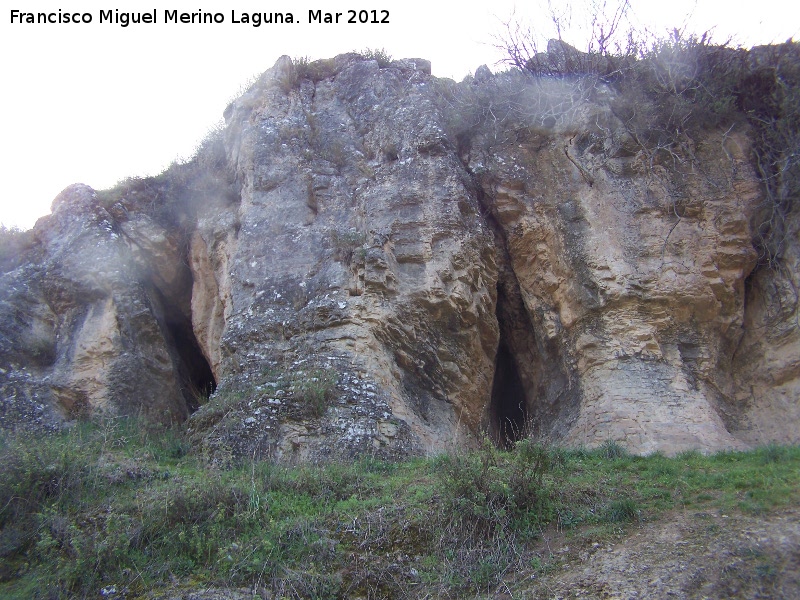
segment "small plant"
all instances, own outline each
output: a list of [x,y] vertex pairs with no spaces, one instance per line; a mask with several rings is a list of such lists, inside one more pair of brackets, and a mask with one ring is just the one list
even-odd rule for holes
[[208,397],[208,399],[192,417],[192,426],[194,429],[203,430],[214,426],[222,421],[230,414],[244,411],[247,405],[248,399],[245,393],[240,390],[221,390]]
[[334,396],[335,388],[338,378],[337,372],[331,369],[316,368],[310,370],[299,372],[293,375],[291,379],[291,386],[293,397],[300,405],[304,412],[310,416],[318,418],[324,415],[326,410]]
[[347,265],[353,265],[354,259],[359,258],[358,254],[358,250],[363,248],[366,242],[366,234],[352,229],[345,231],[334,229],[330,231],[330,242],[333,249],[335,260]]
[[509,478],[509,484],[514,497],[514,503],[518,510],[542,510],[547,497],[543,482],[543,476],[551,470],[551,455],[543,445],[535,443],[529,439],[523,439],[515,443]]
[[608,439],[598,449],[599,454],[604,458],[609,459],[617,459],[629,456],[628,451],[619,442]]
[[608,522],[615,523],[619,523],[630,522],[638,520],[640,511],[636,502],[629,498],[625,498],[612,501],[605,511],[605,517]]
[[456,515],[484,534],[506,528],[512,520],[523,517],[536,521],[548,512],[548,494],[542,480],[543,476],[549,470],[549,458],[546,449],[528,440],[518,442],[513,453],[508,454],[496,449],[488,438],[484,438],[479,451],[442,456],[439,473],[449,504]]
[[772,443],[759,448],[755,451],[761,458],[765,464],[782,462],[790,459],[791,455],[788,448],[777,444]]
[[335,75],[337,71],[336,63],[334,59],[324,59],[312,61],[307,57],[299,57],[292,60],[295,71],[295,79],[292,85],[296,86],[300,81],[305,79],[317,83]]
[[385,68],[391,65],[392,61],[392,56],[384,49],[374,49],[366,48],[366,49],[357,53],[365,59],[377,61],[380,68]]

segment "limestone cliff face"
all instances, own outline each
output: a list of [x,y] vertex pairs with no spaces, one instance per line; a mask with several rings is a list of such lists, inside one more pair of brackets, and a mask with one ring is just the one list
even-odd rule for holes
[[[232,167],[241,186],[241,202],[234,211],[201,209],[191,247],[195,330],[222,388],[253,396],[264,408],[251,428],[273,431],[256,450],[281,454],[288,448],[307,454],[374,452],[399,445],[417,450],[446,447],[464,433],[478,430],[490,392],[497,344],[495,251],[491,232],[482,219],[472,180],[450,148],[438,118],[428,66],[424,61],[405,61],[383,70],[376,63],[344,56],[330,67],[337,75],[319,81],[299,80],[287,94],[286,82],[297,78],[290,60],[282,60],[228,110],[226,137]],[[268,397],[276,373],[333,369],[343,378],[332,407],[317,421],[287,425],[280,416],[281,397]]]
[[140,214],[128,220],[101,206],[94,191],[86,185],[73,185],[62,192],[53,203],[53,214],[39,221],[35,230],[36,244],[29,262],[3,276],[0,328],[3,343],[0,355],[3,372],[2,390],[4,426],[39,422],[53,427],[58,421],[96,412],[136,415],[163,422],[183,421],[190,412],[182,391],[180,351],[169,325],[186,317],[175,312],[182,299],[174,296],[182,278],[190,277],[187,270],[182,270],[174,236]]
[[[685,138],[684,154],[650,152],[617,115],[614,90],[598,83],[586,94],[571,81],[516,79],[479,70],[475,79],[458,85],[432,78],[426,60],[404,60],[385,65],[350,54],[327,61],[297,66],[285,56],[225,111],[224,152],[213,162],[199,160],[166,187],[127,188],[105,201],[86,186],[71,186],[54,202],[54,214],[36,224],[36,243],[19,266],[3,275],[0,353],[5,427],[34,422],[54,424],[83,410],[145,415],[164,420],[183,420],[216,386],[216,393],[188,420],[194,441],[214,454],[308,459],[369,454],[397,456],[470,444],[484,430],[502,445],[528,434],[554,443],[596,445],[612,439],[637,452],[733,448],[775,440],[797,442],[800,347],[797,328],[798,216],[780,269],[757,269],[751,224],[764,196],[751,162],[747,127],[706,131],[703,139]],[[492,124],[501,104],[481,100],[507,94],[510,86],[526,118]]]
[[800,282],[800,215],[794,213],[790,217],[787,227],[789,234],[780,266],[772,270],[760,270],[753,275],[745,295],[746,306],[743,337],[733,356],[733,370],[735,381],[735,405],[739,409],[738,418],[732,425],[731,429],[737,437],[750,444],[762,444],[768,441],[787,444],[800,444],[800,359],[800,305],[797,300]]
[[[580,127],[573,120],[566,130],[549,132],[545,143],[533,152],[528,144],[507,144],[469,157],[473,170],[479,171],[487,207],[498,223],[510,266],[516,277],[530,330],[540,347],[552,348],[518,369],[531,371],[530,379],[536,382],[525,401],[542,434],[559,434],[566,443],[594,445],[617,439],[639,452],[667,449],[738,447],[725,422],[736,410],[730,364],[742,333],[745,279],[755,264],[748,218],[759,201],[759,188],[748,165],[746,138],[727,139],[711,134],[694,159],[717,171],[712,181],[703,170],[692,176],[672,173],[661,165],[650,170],[641,157],[629,156],[603,133],[622,129],[607,109],[593,106]],[[538,360],[561,368],[558,388],[553,389],[551,376],[536,373]],[[677,208],[676,187],[689,190]]]

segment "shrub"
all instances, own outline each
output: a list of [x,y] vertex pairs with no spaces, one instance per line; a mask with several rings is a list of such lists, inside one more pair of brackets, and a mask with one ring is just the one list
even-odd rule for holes
[[377,61],[380,68],[385,68],[391,65],[392,61],[392,56],[384,49],[374,49],[366,48],[366,49],[357,53],[365,59],[368,60],[373,60]]
[[[794,42],[746,50],[712,42],[710,34],[693,35],[677,29],[664,39],[631,29],[623,31],[629,4],[622,0],[612,11],[595,10],[589,29],[591,36],[586,52],[581,52],[562,41],[562,36],[569,34],[569,19],[551,9],[550,19],[555,27],[545,53],[538,48],[539,32],[515,23],[507,24],[506,35],[499,39],[499,47],[507,54],[506,62],[537,80],[568,79],[590,91],[609,84],[616,93],[610,106],[646,158],[650,168],[659,161],[670,160],[673,170],[695,173],[694,139],[713,128],[730,131],[738,125],[746,125],[752,135],[754,165],[767,196],[754,221],[754,243],[759,253],[759,265],[777,269],[785,247],[787,235],[786,219],[800,196],[800,112],[800,43]],[[492,117],[504,119],[503,112],[492,110]]]
[[41,437],[34,443],[23,434],[14,434],[4,437],[0,454],[0,528],[8,523],[24,521],[39,512],[43,506],[51,502],[61,505],[69,505],[80,500],[81,494],[89,479],[87,475],[97,468],[93,463],[96,441],[91,439],[85,439],[86,434],[83,426],[77,425],[75,432],[63,432]]
[[437,471],[445,493],[446,503],[453,517],[464,525],[474,525],[476,534],[485,535],[507,528],[513,520],[525,517],[537,521],[543,518],[548,512],[548,493],[542,479],[549,469],[549,456],[544,448],[528,440],[518,441],[513,452],[508,455],[496,449],[488,438],[484,438],[480,449],[472,452],[456,453],[440,457]]
[[630,456],[628,452],[619,442],[608,439],[597,449],[601,457],[608,459],[617,459]]
[[35,239],[32,231],[22,231],[15,227],[8,228],[4,224],[0,224],[0,272],[6,272],[15,268],[21,264],[22,256],[25,252],[33,247],[35,243]]
[[297,373],[291,376],[291,387],[294,399],[299,403],[304,412],[310,416],[318,418],[324,414],[331,400],[333,399],[338,376],[334,369],[315,368]]
[[760,458],[764,464],[779,463],[791,460],[792,453],[790,448],[773,443],[757,448],[755,452]]
[[605,518],[608,522],[617,523],[630,522],[639,519],[639,509],[637,504],[634,500],[627,498],[615,500],[610,503],[605,512]]
[[760,264],[777,268],[784,251],[787,237],[786,217],[796,208],[800,192],[800,123],[800,42],[788,42],[782,45],[752,50],[748,58],[748,68],[737,90],[737,101],[748,117],[748,121],[753,130],[755,166],[764,186],[766,197],[756,223],[756,247],[760,254]]
[[246,410],[248,405],[248,397],[243,391],[237,390],[226,389],[217,392],[209,397],[208,401],[202,405],[200,409],[192,415],[192,428],[199,431],[207,430],[223,422],[228,415],[232,413],[240,413]]
[[344,264],[349,265],[353,264],[355,258],[359,258],[358,251],[362,250],[367,240],[366,234],[355,230],[345,230],[332,229],[330,232],[330,242],[333,249],[334,259]]
[[309,80],[316,83],[333,76],[337,73],[337,67],[334,59],[323,59],[312,61],[307,57],[293,58],[293,62],[296,74],[295,87],[303,79]]

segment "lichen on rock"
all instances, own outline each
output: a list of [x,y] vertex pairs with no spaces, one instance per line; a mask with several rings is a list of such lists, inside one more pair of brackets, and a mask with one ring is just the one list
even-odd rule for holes
[[350,54],[308,65],[283,57],[225,111],[226,127],[190,162],[149,180],[134,180],[105,193],[78,184],[64,191],[34,229],[36,243],[0,277],[0,385],[3,391],[3,427],[52,426],[85,413],[140,414],[165,422],[186,421],[196,447],[216,461],[248,457],[312,461],[371,454],[392,458],[470,445],[485,431],[502,446],[529,435],[552,443],[595,446],[614,440],[639,453],[736,448],[769,441],[798,442],[797,278],[798,218],[791,217],[780,269],[757,268],[754,223],[765,193],[753,163],[748,126],[700,129],[666,152],[652,151],[625,119],[619,89],[603,81],[480,71],[460,84],[434,78],[425,60],[381,62]]

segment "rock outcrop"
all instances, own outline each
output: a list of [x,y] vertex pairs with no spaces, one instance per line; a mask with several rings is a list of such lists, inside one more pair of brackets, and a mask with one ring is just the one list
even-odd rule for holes
[[189,300],[176,295],[191,281],[189,272],[181,262],[175,234],[164,230],[142,214],[126,220],[103,207],[91,187],[73,184],[54,200],[52,215],[40,221],[34,231],[36,238],[30,261],[3,276],[0,330],[2,336],[3,412],[4,427],[37,423],[55,426],[59,421],[93,413],[140,415],[148,419],[167,423],[185,420],[196,405],[185,387],[187,365],[182,356],[185,340],[181,338],[181,328],[192,334],[188,315],[179,311]]
[[474,80],[456,84],[431,77],[429,63],[417,59],[381,64],[354,54],[307,65],[283,58],[225,111],[226,128],[189,164],[103,194],[72,185],[54,201],[53,214],[38,221],[25,259],[1,276],[0,359],[4,427],[52,426],[83,413],[138,414],[167,423],[187,419],[194,443],[215,456],[254,456],[308,460],[370,454],[392,457],[469,445],[484,431],[502,446],[529,434],[552,443],[592,446],[616,440],[636,452],[733,449],[770,441],[798,443],[800,372],[796,298],[800,225],[794,212],[780,268],[757,268],[753,223],[765,195],[752,163],[747,124],[706,129],[701,140],[682,133],[680,143],[663,152],[644,143],[618,109],[618,91],[604,82],[491,74],[485,67]]

